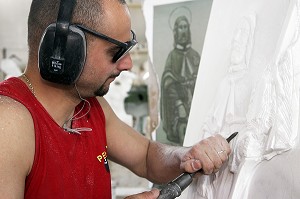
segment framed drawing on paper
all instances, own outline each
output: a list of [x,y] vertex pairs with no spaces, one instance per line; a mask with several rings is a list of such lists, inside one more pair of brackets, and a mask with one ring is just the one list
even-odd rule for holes
[[195,84],[201,59],[201,55],[212,4],[212,0],[203,0],[199,1],[177,1],[166,4],[153,5],[153,38],[152,61],[159,80],[160,94],[160,103],[159,107],[160,117],[160,123],[156,132],[156,140],[173,145],[182,145],[183,143],[191,105]]

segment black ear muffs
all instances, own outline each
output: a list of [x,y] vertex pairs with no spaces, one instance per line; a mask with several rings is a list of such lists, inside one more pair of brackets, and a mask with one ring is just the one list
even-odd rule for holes
[[86,55],[86,43],[85,34],[78,28],[74,25],[70,25],[70,21],[72,17],[73,8],[75,7],[76,0],[61,0],[57,19],[56,23],[50,24],[45,30],[40,43],[38,55],[39,68],[42,78],[51,82],[63,84],[68,85],[74,84],[79,77],[83,69],[85,63]]
[[[40,43],[39,52],[39,65],[40,73],[43,79],[56,83],[64,84],[69,85],[75,83],[79,77],[83,69],[85,63],[86,55],[86,41],[84,33],[78,28],[70,24],[66,40],[65,45],[59,49],[55,49],[54,40],[55,40],[56,24],[50,24],[45,31],[43,35]],[[61,52],[54,52],[59,51]]]

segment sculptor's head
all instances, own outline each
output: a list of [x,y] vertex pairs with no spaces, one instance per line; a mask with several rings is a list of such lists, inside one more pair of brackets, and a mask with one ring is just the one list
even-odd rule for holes
[[187,17],[183,16],[181,16],[177,18],[175,22],[173,31],[174,35],[174,40],[176,46],[178,44],[185,47],[187,45],[191,43],[191,36],[190,29],[190,25],[188,21]]

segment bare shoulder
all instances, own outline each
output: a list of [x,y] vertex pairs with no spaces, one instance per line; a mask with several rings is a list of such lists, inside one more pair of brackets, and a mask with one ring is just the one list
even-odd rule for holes
[[17,101],[9,97],[0,95],[0,114],[1,118],[0,123],[1,124],[0,131],[3,135],[4,132],[6,132],[5,129],[9,129],[14,128],[12,129],[17,129],[21,126],[21,129],[25,130],[31,127],[33,128],[33,123],[32,118],[30,113],[24,105]]
[[100,104],[104,112],[106,120],[106,122],[111,121],[109,120],[113,118],[117,119],[115,114],[111,107],[104,97],[97,97],[98,101]]
[[6,196],[13,196],[15,193],[7,193],[12,190],[16,193],[22,194],[22,190],[24,189],[24,183],[26,177],[30,171],[33,162],[35,146],[34,127],[31,115],[27,109],[23,105],[17,101],[5,96],[0,96],[0,142],[0,194],[4,193],[9,194]]
[[102,110],[103,108],[105,112],[106,111],[112,108],[110,106],[109,104],[104,97],[97,97],[98,102],[99,102],[102,107]]
[[106,131],[110,133],[112,129],[118,128],[118,127],[123,129],[126,124],[119,118],[110,105],[106,100],[104,97],[98,97],[97,99],[101,106],[105,115],[106,125]]

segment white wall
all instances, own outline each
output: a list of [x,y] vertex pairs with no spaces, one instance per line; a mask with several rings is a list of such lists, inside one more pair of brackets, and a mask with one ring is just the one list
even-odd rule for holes
[[[30,6],[31,0],[0,0],[0,25],[1,29],[0,34],[0,50],[2,51],[3,48],[7,48],[7,56],[14,54],[16,55],[26,62],[27,62],[27,18]],[[0,58],[2,58],[2,52]]]

